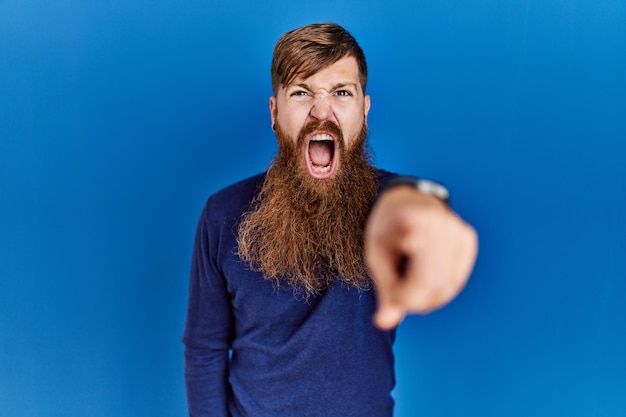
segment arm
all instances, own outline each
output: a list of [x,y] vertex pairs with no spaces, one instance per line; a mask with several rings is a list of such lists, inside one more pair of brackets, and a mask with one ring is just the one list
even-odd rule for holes
[[189,412],[191,417],[214,416],[227,416],[228,390],[228,353],[232,338],[230,305],[224,279],[215,263],[216,256],[215,239],[211,239],[210,229],[205,210],[198,226],[192,260],[187,316],[183,341],[185,345],[185,375]]
[[365,259],[376,286],[378,297],[378,308],[374,318],[375,324],[382,329],[394,328],[409,313],[424,314],[444,306],[454,298],[466,284],[476,259],[478,243],[476,232],[437,197],[423,193],[407,185],[398,185],[384,192],[375,204],[367,223],[365,241]]

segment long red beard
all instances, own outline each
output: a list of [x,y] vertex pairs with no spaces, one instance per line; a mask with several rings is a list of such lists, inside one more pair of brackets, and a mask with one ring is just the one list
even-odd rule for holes
[[[279,145],[279,152],[267,174],[264,185],[252,204],[251,210],[243,216],[238,232],[239,255],[253,270],[262,272],[266,279],[275,280],[277,285],[285,282],[292,286],[295,292],[303,292],[307,297],[320,292],[337,279],[357,288],[367,288],[370,284],[363,261],[363,241],[365,224],[376,195],[378,184],[375,168],[370,165],[366,149],[367,130],[365,124],[360,133],[346,149],[343,138],[339,137],[338,168],[332,178],[320,180],[312,178],[308,173],[303,156],[305,151],[304,134],[300,134],[297,143],[283,133],[280,127],[276,125],[276,134]],[[333,127],[332,131],[340,134],[339,128]]]

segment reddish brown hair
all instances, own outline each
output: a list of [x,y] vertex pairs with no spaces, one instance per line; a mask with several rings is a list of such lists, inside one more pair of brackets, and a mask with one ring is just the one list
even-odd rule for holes
[[367,82],[367,66],[364,54],[356,40],[349,32],[339,25],[331,23],[309,24],[284,34],[275,45],[271,69],[272,87],[275,95],[280,87],[290,85],[297,77],[307,78],[347,56],[355,57],[358,65],[361,86],[364,93]]

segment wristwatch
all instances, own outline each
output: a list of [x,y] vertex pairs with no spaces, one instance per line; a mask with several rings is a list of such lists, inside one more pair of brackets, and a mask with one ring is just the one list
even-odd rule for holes
[[423,193],[435,196],[447,205],[449,205],[450,197],[449,191],[443,184],[430,180],[423,179],[412,176],[397,176],[388,182],[382,191],[385,191],[391,188],[401,185],[408,185],[418,190]]

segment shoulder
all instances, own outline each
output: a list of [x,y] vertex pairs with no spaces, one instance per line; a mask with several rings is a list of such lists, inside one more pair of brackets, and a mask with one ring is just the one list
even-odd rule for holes
[[238,219],[243,213],[249,209],[252,200],[262,187],[265,177],[265,173],[260,173],[225,187],[211,195],[208,199],[203,210],[202,217],[207,220],[210,218],[217,219]]
[[265,172],[264,172],[242,180],[221,189],[209,197],[208,202],[220,204],[249,204],[250,202],[258,192],[262,186],[265,178]]

